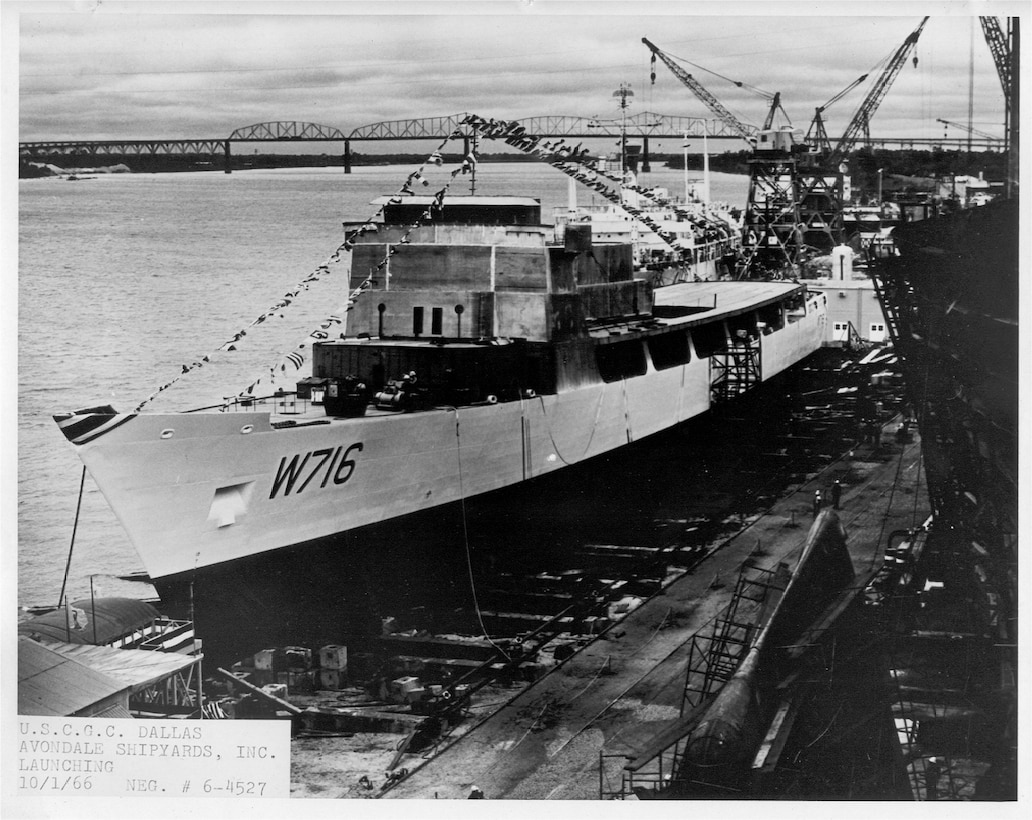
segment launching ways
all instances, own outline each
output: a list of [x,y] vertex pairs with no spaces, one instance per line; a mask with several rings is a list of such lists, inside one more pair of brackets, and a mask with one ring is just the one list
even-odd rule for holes
[[[785,498],[722,547],[690,575],[678,579],[538,683],[516,696],[509,703],[386,793],[387,798],[465,798],[475,783],[489,799],[593,799],[634,795],[634,777],[653,792],[668,784],[670,752],[685,734],[688,723],[702,718],[708,703],[694,716],[690,702],[685,708],[686,674],[693,640],[713,633],[713,624],[729,615],[743,564],[750,563],[758,570],[773,569],[782,561],[794,568],[813,520],[812,503],[814,490],[828,491],[835,477],[849,475],[838,514],[846,532],[846,541],[857,578],[845,586],[844,592],[862,590],[867,576],[879,569],[887,533],[911,528],[928,505],[920,469],[920,444],[910,443],[896,456],[883,461],[867,444],[853,450],[853,457],[836,462]],[[763,764],[776,760],[779,726],[789,731],[792,715],[791,687],[786,687],[783,700],[764,721],[757,753],[767,743]],[[817,657],[826,661],[834,643],[817,649]],[[832,602],[823,614],[830,617],[839,602]],[[819,643],[814,634],[799,643]]]

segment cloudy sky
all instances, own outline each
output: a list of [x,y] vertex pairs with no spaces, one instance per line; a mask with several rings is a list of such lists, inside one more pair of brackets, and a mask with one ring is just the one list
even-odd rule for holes
[[[979,130],[1002,136],[1004,103],[992,60],[973,12],[1017,13],[1020,3],[690,3],[518,0],[466,3],[413,2],[309,3],[121,3],[80,1],[48,3],[3,3],[18,9],[18,140],[27,141],[66,139],[162,139],[222,137],[241,126],[271,120],[313,121],[348,130],[373,122],[471,111],[502,119],[551,114],[615,117],[618,112],[611,92],[626,82],[635,92],[631,113],[650,111],[672,115],[710,116],[704,106],[660,63],[655,86],[649,83],[649,51],[640,41],[644,35],[668,52],[696,64],[685,67],[745,122],[761,123],[768,104],[759,93],[734,86],[734,80],[767,92],[780,91],[792,125],[806,130],[814,110],[862,74],[876,71],[927,13],[932,15],[917,46],[918,66],[905,65],[871,125],[873,136],[940,137],[944,129],[937,118],[967,123],[971,64],[974,68],[972,121]],[[826,112],[829,134],[839,136],[863,95],[857,89]],[[882,15],[855,16],[859,9],[878,11]]]

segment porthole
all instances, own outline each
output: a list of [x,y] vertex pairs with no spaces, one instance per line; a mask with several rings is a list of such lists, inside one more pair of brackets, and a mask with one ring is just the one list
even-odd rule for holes
[[173,428],[167,428],[161,431],[160,436],[163,439],[169,439],[173,437],[175,432]]

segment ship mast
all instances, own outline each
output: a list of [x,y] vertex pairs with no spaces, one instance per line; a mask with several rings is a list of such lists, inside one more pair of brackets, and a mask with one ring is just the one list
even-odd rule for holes
[[612,96],[619,98],[619,104],[621,111],[621,131],[620,150],[621,174],[625,174],[627,170],[626,152],[627,142],[627,109],[629,106],[628,97],[633,97],[634,93],[630,86],[622,82],[620,88],[613,92]]

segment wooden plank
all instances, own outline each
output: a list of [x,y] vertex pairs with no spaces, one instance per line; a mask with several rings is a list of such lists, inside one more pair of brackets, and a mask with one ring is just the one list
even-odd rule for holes
[[799,710],[800,699],[793,694],[789,699],[781,702],[778,709],[752,764],[752,769],[761,774],[768,773],[776,768],[778,761],[790,734]]
[[409,732],[407,736],[403,740],[399,746],[396,754],[387,768],[388,773],[394,771],[401,759],[406,752],[413,739],[418,731],[418,727]]
[[705,711],[713,700],[709,699],[701,703],[686,715],[682,717],[674,724],[655,736],[641,752],[624,766],[625,770],[633,772],[637,771],[653,760],[661,753],[689,734],[695,728]]
[[221,667],[216,671],[235,683],[264,698],[276,704],[293,715],[301,715],[303,710],[284,700],[272,695],[258,687],[235,675],[231,672]]

